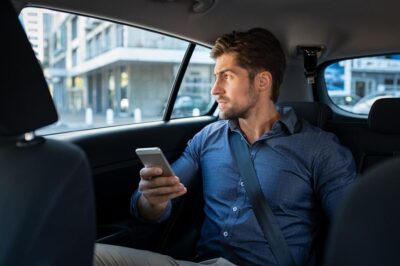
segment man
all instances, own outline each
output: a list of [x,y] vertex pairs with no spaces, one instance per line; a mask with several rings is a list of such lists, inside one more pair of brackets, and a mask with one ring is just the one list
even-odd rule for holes
[[[234,32],[218,38],[212,50],[212,56],[216,61],[214,73],[216,80],[211,92],[218,102],[221,120],[209,125],[195,135],[180,158],[172,165],[177,176],[163,176],[160,168],[143,168],[140,172],[141,179],[138,191],[133,195],[132,202],[133,213],[137,216],[152,221],[162,221],[168,217],[171,209],[171,200],[184,195],[187,190],[185,186],[201,169],[205,204],[205,217],[197,250],[200,258],[221,257],[225,259],[214,260],[213,265],[231,265],[227,260],[240,265],[276,265],[276,261],[255,217],[244,188],[242,180],[229,143],[230,134],[241,134],[249,147],[251,158],[263,192],[276,218],[296,265],[311,265],[315,263],[314,242],[320,223],[321,211],[331,218],[346,189],[356,177],[355,165],[350,152],[339,144],[335,136],[298,119],[293,110],[289,108],[280,109],[275,106],[285,69],[285,57],[279,42],[269,31],[262,29],[253,29],[246,32]],[[164,265],[193,265],[188,262],[176,261],[162,255],[151,253],[151,262],[156,263],[162,261]],[[125,256],[137,259],[144,256],[140,251],[125,249]],[[98,247],[97,255],[104,252],[104,248]]]

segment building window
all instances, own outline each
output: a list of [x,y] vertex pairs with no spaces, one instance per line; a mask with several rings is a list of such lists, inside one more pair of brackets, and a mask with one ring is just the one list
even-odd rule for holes
[[61,69],[65,69],[65,60],[64,58],[56,62],[53,66],[55,68]]
[[55,53],[58,53],[66,49],[66,27],[64,23],[60,28],[56,31],[54,39],[54,43]]
[[99,55],[100,54],[102,50],[101,47],[102,49],[101,40],[101,35],[100,33],[96,35],[95,40],[94,55],[95,56]]
[[123,45],[123,25],[117,25],[116,27],[117,37],[116,35],[117,39],[117,47],[123,47],[124,43]]
[[105,52],[111,49],[111,42],[110,27],[109,27],[105,30],[104,41],[104,50]]
[[76,39],[78,35],[78,18],[76,15],[71,21],[71,36],[72,40]]
[[91,57],[92,50],[91,49],[91,44],[92,40],[91,39],[87,41],[86,44],[86,59],[90,59]]
[[78,48],[74,48],[76,49],[72,50],[72,66],[76,66],[78,62],[78,51],[77,53]]

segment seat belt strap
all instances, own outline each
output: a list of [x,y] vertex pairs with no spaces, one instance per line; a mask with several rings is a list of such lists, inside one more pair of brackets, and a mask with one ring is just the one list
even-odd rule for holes
[[311,87],[313,93],[315,97],[318,95],[317,85],[316,81],[317,77],[317,72],[318,58],[320,55],[325,49],[326,48],[322,45],[318,45],[314,46],[297,46],[297,53],[303,57],[304,63],[304,72],[307,82]]
[[241,175],[243,179],[245,189],[250,201],[257,220],[271,248],[273,254],[279,266],[294,266],[295,264],[289,249],[289,247],[283,235],[276,218],[273,213],[263,194],[252,162],[250,158],[249,149],[247,144],[243,137],[238,132],[231,132],[229,139],[230,145],[233,152],[233,156],[236,160]]

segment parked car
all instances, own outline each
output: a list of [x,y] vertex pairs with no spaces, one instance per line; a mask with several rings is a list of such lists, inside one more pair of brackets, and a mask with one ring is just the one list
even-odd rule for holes
[[372,106],[376,100],[386,98],[395,98],[400,97],[400,92],[380,92],[382,93],[377,93],[369,95],[366,96],[360,99],[350,110],[354,113],[359,114],[363,114],[367,115],[369,112]]
[[356,105],[361,98],[359,96],[355,95],[344,95],[342,96],[330,96],[334,104],[347,111],[351,111],[353,110],[353,106]]
[[[153,250],[181,259],[194,259],[196,242],[198,238],[203,215],[202,187],[200,181],[191,185],[186,196],[177,209],[173,210],[172,219],[158,225],[149,225],[131,221],[130,199],[140,180],[139,171],[143,166],[133,151],[138,147],[160,147],[170,163],[178,158],[191,138],[204,127],[218,120],[217,105],[211,97],[208,102],[203,100],[213,76],[214,61],[209,57],[210,49],[218,36],[225,33],[257,27],[267,28],[281,41],[287,61],[287,69],[278,102],[294,107],[300,117],[336,135],[342,144],[350,149],[361,174],[400,151],[400,133],[398,129],[399,104],[384,115],[395,119],[376,118],[371,123],[366,115],[374,101],[384,95],[361,99],[350,109],[355,97],[350,100],[330,98],[324,78],[324,69],[343,60],[354,59],[350,64],[343,64],[344,73],[334,73],[329,84],[332,90],[348,90],[348,95],[379,85],[371,76],[381,74],[378,78],[383,85],[397,89],[400,66],[398,54],[392,52],[400,50],[397,26],[400,0],[372,0],[367,2],[356,0],[320,1],[314,0],[296,1],[164,0],[106,1],[91,2],[76,0],[11,0],[31,43],[31,47],[39,60],[53,100],[64,125],[70,122],[73,126],[57,126],[46,132],[46,125],[56,120],[56,114],[42,124],[40,117],[46,117],[52,110],[29,109],[36,100],[37,83],[32,83],[31,61],[12,70],[8,66],[26,47],[18,41],[8,41],[15,36],[15,27],[2,28],[3,44],[13,44],[3,51],[8,60],[3,60],[2,79],[13,77],[12,82],[0,84],[2,112],[0,130],[16,122],[28,125],[37,121],[36,128],[24,127],[28,131],[11,136],[0,135],[0,153],[16,149],[14,165],[23,172],[24,165],[17,164],[18,156],[29,156],[29,144],[32,139],[38,140],[35,144],[55,141],[81,149],[88,160],[95,197],[97,242]],[[65,220],[49,224],[72,235],[77,232]],[[41,168],[54,166],[45,160],[37,164],[36,170],[25,173],[27,177],[42,173]],[[17,107],[29,114],[37,114],[36,119],[21,120],[15,115]],[[61,237],[57,246],[61,254],[72,255]],[[24,240],[1,238],[0,247]],[[34,238],[32,228],[21,228],[22,235]],[[5,252],[0,254],[12,256],[16,260],[23,258],[25,254]],[[13,17],[0,8],[2,20],[8,22]],[[325,248],[322,242],[315,242],[320,254],[324,254]],[[27,93],[25,97],[14,97],[17,88]],[[40,127],[41,138],[35,138],[34,130]],[[0,202],[0,214],[3,207],[14,202]],[[24,181],[14,181],[16,191]],[[354,85],[344,81],[351,74]],[[385,235],[380,242],[370,244],[385,245]],[[24,141],[3,143],[22,137]],[[50,204],[56,202],[55,197],[45,200]],[[41,195],[39,186],[31,188]],[[11,229],[23,226],[15,222]],[[85,193],[77,185],[76,192]],[[39,199],[33,195],[29,203]],[[353,255],[374,255],[360,252]],[[15,193],[23,198],[26,193]],[[11,230],[3,227],[1,233]],[[339,111],[335,103],[344,108]],[[12,212],[2,215],[8,218]],[[177,95],[198,95],[190,97]],[[28,100],[21,105],[21,99]],[[17,82],[27,82],[24,86]]]
[[210,104],[201,97],[189,96],[179,96],[176,100],[172,114],[172,116],[176,118],[181,117],[185,117],[198,116],[202,113],[203,113],[208,110],[207,109],[209,105]]

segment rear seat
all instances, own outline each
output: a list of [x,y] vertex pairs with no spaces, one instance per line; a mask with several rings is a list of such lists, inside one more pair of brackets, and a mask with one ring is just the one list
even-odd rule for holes
[[281,107],[289,106],[293,108],[295,112],[298,117],[307,121],[311,124],[320,128],[325,129],[327,122],[332,116],[332,111],[330,107],[323,103],[315,102],[282,102],[277,105]]
[[375,134],[379,134],[379,142],[374,144],[376,150],[365,152],[361,160],[361,171],[389,158],[400,154],[400,98],[387,98],[385,99],[381,99],[376,101],[371,108],[368,120],[368,124],[370,131],[375,132]]
[[383,265],[399,265],[398,246],[400,235],[399,225],[400,221],[400,215],[397,201],[400,190],[400,180],[398,174],[400,170],[400,158],[394,158],[383,163],[367,172],[351,191],[344,201],[339,210],[331,231],[327,248],[326,266]]
[[327,130],[336,134],[343,144],[350,148],[352,152],[358,167],[358,171],[361,173],[372,166],[396,155],[400,154],[400,119],[397,118],[400,116],[400,98],[386,98],[375,101],[371,109],[367,122],[338,122],[330,121],[327,126]]

